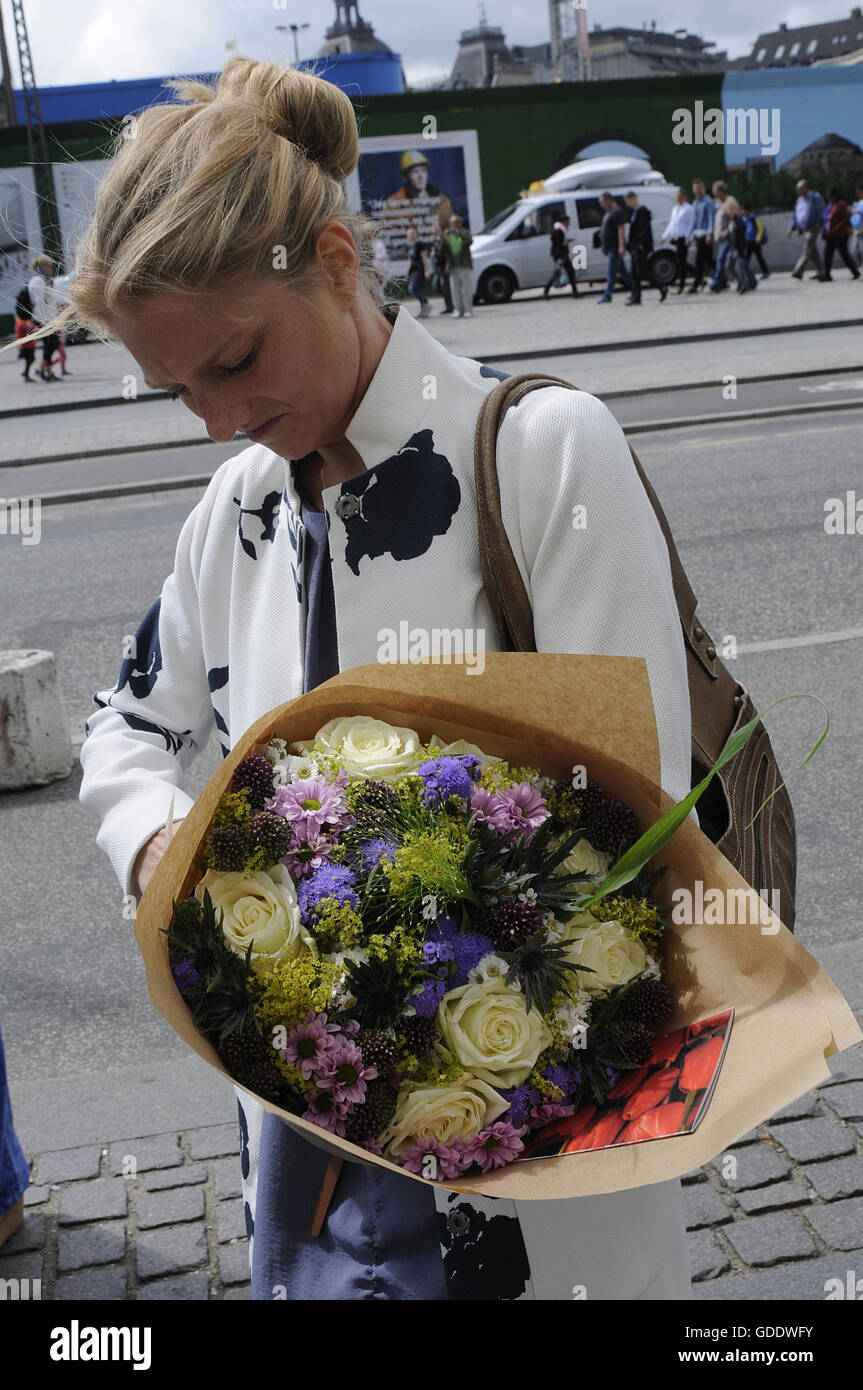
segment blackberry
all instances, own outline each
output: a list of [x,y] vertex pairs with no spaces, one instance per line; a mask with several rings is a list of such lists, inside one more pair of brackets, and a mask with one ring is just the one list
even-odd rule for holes
[[391,1119],[395,1111],[397,1098],[395,1090],[384,1081],[376,1080],[367,1084],[364,1102],[356,1106],[347,1119],[345,1137],[353,1142],[361,1142],[375,1137],[382,1132]]
[[627,993],[621,1005],[619,1017],[623,1024],[640,1024],[652,1029],[660,1025],[672,1011],[672,996],[665,982],[660,979],[648,979],[636,983]]
[[366,1029],[360,1033],[358,1040],[364,1064],[377,1067],[379,1076],[384,1076],[396,1070],[398,1058],[397,1049],[394,1043],[383,1031],[374,1029]]
[[503,899],[488,909],[486,916],[485,930],[499,950],[513,950],[523,945],[541,929],[543,918],[541,910],[533,904],[521,901],[513,897]]
[[403,1033],[408,1051],[420,1057],[425,1056],[431,1049],[437,1037],[437,1031],[434,1018],[415,1015],[401,1019],[400,1026]]
[[247,836],[245,830],[235,824],[214,828],[208,835],[204,855],[207,867],[222,872],[242,872],[248,848]]
[[219,1055],[234,1079],[271,1102],[278,1100],[283,1087],[282,1078],[275,1065],[273,1051],[261,1034],[255,1029],[248,1027],[235,1030],[222,1039],[218,1046]]
[[252,817],[249,829],[249,838],[251,843],[264,849],[268,853],[270,863],[275,863],[287,853],[290,847],[292,836],[290,825],[285,819],[271,812],[259,811]]
[[268,759],[261,754],[254,754],[239,763],[234,772],[231,785],[232,791],[239,791],[248,788],[250,795],[250,803],[253,808],[262,808],[266,800],[270,799],[274,794],[273,777],[273,768]]

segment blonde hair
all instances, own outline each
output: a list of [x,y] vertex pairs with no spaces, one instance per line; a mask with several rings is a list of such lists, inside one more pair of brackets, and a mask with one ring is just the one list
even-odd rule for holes
[[350,98],[335,85],[304,71],[238,56],[228,61],[214,86],[189,78],[168,80],[177,100],[154,104],[129,120],[131,127],[119,133],[111,152],[113,163],[98,189],[93,215],[78,248],[66,307],[31,338],[52,334],[71,320],[106,338],[114,321],[144,302],[168,293],[199,297],[245,290],[268,280],[302,296],[324,282],[316,253],[317,238],[328,223],[337,221],[349,231],[358,251],[360,288],[380,307],[383,303],[383,286],[372,249],[379,225],[348,207],[342,184],[359,162],[358,126]]

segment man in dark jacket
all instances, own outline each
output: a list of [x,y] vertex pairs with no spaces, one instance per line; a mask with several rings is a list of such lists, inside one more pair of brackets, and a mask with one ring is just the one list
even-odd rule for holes
[[[651,214],[648,208],[640,204],[638,197],[633,190],[625,195],[624,200],[630,212],[628,245],[630,254],[632,281],[632,290],[629,298],[624,302],[628,305],[639,305],[641,301],[641,280],[649,278],[647,266],[648,259],[654,248],[651,220]],[[666,298],[669,287],[665,286],[660,289],[661,302]]]
[[544,298],[549,298],[549,292],[555,281],[560,269],[564,271],[569,281],[574,297],[578,296],[575,273],[569,253],[568,232],[571,220],[569,216],[564,214],[555,222],[551,235],[551,254],[555,267],[543,291]]

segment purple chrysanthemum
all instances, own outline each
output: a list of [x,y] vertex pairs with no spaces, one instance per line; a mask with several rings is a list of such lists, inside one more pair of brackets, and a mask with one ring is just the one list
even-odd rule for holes
[[515,830],[525,834],[527,838],[548,818],[549,812],[540,788],[531,782],[522,782],[502,790],[490,792],[480,786],[474,790],[471,800],[471,809],[477,814],[477,818],[488,822],[495,829],[503,833]]
[[340,1039],[329,1051],[326,1058],[327,1071],[317,1074],[317,1083],[321,1089],[331,1094],[336,1103],[359,1104],[365,1099],[366,1083],[378,1077],[378,1067],[365,1065],[360,1048],[350,1039]]
[[384,857],[392,859],[395,850],[398,846],[398,842],[392,837],[379,837],[362,841],[358,847],[362,871],[367,875]]
[[[446,1179],[456,1177],[464,1170],[464,1146],[460,1140],[448,1146],[430,1137],[409,1149],[403,1151],[398,1160],[400,1165],[409,1171],[420,1174],[433,1180],[440,1178]],[[429,1173],[428,1157],[433,1157],[435,1162],[433,1171]]]
[[280,862],[284,864],[294,882],[310,875],[329,861],[336,843],[335,839],[318,834],[307,840],[294,840],[288,853],[283,856]]
[[524,1132],[523,1127],[516,1128],[509,1120],[499,1120],[479,1133],[475,1138],[466,1142],[464,1148],[464,1160],[466,1164],[475,1163],[485,1172],[512,1162],[522,1151],[524,1146],[521,1137]]
[[308,1096],[308,1107],[302,1118],[342,1137],[345,1135],[346,1120],[350,1109],[347,1105],[334,1099],[331,1094],[324,1092],[313,1098]]
[[328,1068],[327,1057],[335,1046],[340,1029],[338,1024],[329,1023],[327,1013],[316,1014],[309,1013],[305,1022],[294,1027],[288,1035],[285,1046],[281,1053],[284,1060],[297,1067],[305,1080],[310,1079],[318,1070]]
[[308,923],[320,902],[325,899],[332,898],[355,909],[359,908],[359,898],[354,890],[355,876],[351,869],[344,865],[326,862],[300,881],[297,892],[301,916],[304,923]]
[[530,1114],[533,1127],[541,1127],[550,1120],[569,1116],[575,1113],[575,1108],[572,1104],[552,1101],[546,1099],[531,1108]]
[[347,779],[328,782],[322,775],[280,786],[268,802],[265,809],[281,816],[290,824],[296,840],[306,840],[315,836],[322,830],[343,825],[346,820],[345,786]]
[[454,795],[468,800],[474,789],[474,784],[480,765],[479,761],[474,755],[457,755],[455,756],[443,756],[431,760],[418,768],[417,773],[423,784],[423,803],[427,806],[439,805],[449,797]]

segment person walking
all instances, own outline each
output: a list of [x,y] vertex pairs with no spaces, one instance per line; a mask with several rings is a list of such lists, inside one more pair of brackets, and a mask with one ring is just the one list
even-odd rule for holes
[[416,227],[412,223],[406,230],[406,238],[409,252],[408,283],[409,292],[419,300],[420,308],[417,317],[421,319],[427,317],[430,311],[429,301],[425,293],[425,283],[428,276],[428,254],[432,248],[432,243],[420,240]]
[[[382,627],[483,631],[488,649],[501,649],[480,567],[473,445],[478,413],[501,374],[445,349],[401,305],[385,303],[370,251],[378,226],[348,205],[343,187],[361,157],[356,112],[341,88],[302,70],[234,56],[213,85],[177,78],[172,95],[138,114],[135,141],[118,139],[79,250],[70,314],[89,331],[124,343],[152,388],[170,387],[215,440],[230,445],[239,429],[254,442],[224,460],[179,532],[172,573],[142,621],[114,688],[98,692],[82,749],[81,801],[100,821],[99,840],[125,893],[142,893],[164,853],[168,812],[179,821],[195,804],[185,788],[186,769],[216,728],[226,756],[256,720],[348,668],[379,662]],[[575,1283],[597,1300],[677,1300],[692,1297],[680,1181],[550,1202],[476,1199],[364,1162],[343,1164],[320,1238],[308,1232],[329,1156],[238,1088],[244,1199],[255,1300],[556,1300],[571,1303]],[[661,787],[676,802],[691,788],[691,722],[686,656],[666,544],[620,427],[602,401],[553,384],[530,394],[505,416],[496,445],[502,511],[525,573],[539,650],[642,657],[657,718]],[[478,1200],[492,1232],[494,1257],[452,1234]],[[574,548],[569,523],[573,478],[592,523]],[[192,189],[208,216],[188,217]],[[285,248],[284,264],[272,264],[275,241]]]
[[709,292],[718,293],[727,288],[726,264],[733,245],[729,237],[729,226],[731,219],[731,209],[736,204],[730,203],[726,184],[719,179],[711,186],[715,206],[713,236],[713,240],[715,256],[714,271],[709,287]]
[[[54,264],[49,256],[40,253],[31,260],[31,269],[36,271],[28,283],[28,290],[32,306],[32,313],[34,332],[38,333],[39,329],[53,318],[59,306],[53,287]],[[48,381],[58,380],[51,370],[51,362],[58,345],[57,333],[40,338],[43,355],[41,367],[37,372],[41,379]]]
[[853,234],[853,240],[850,248],[852,257],[858,267],[863,266],[863,184],[858,184],[856,190],[856,199],[850,211],[849,220]]
[[440,315],[453,314],[453,303],[451,294],[449,276],[446,270],[446,255],[444,243],[445,227],[443,221],[435,220],[432,225],[433,231],[433,242],[431,254],[431,260],[433,267],[433,286],[443,297],[445,307],[440,311]]
[[792,277],[798,280],[802,280],[807,266],[811,263],[817,272],[815,278],[823,281],[826,277],[818,247],[818,236],[822,229],[825,209],[823,198],[816,190],[810,190],[808,183],[805,179],[800,179],[796,185],[797,197],[791,224],[787,231],[788,239],[797,232],[803,239],[803,248],[792,272]]
[[546,300],[561,270],[566,274],[574,297],[578,297],[575,271],[570,256],[568,233],[571,220],[565,213],[554,224],[551,235],[551,255],[555,268],[543,290],[543,296]]
[[692,205],[694,218],[692,231],[686,244],[695,246],[695,263],[693,275],[693,282],[687,293],[694,294],[700,290],[705,282],[705,272],[712,262],[713,232],[715,213],[714,199],[706,192],[706,186],[703,179],[697,177],[693,182],[692,188],[694,201]]
[[30,1166],[24,1154],[14,1128],[10,1095],[7,1077],[2,1032],[0,1032],[0,1249],[22,1225],[24,1209],[23,1195],[30,1184]]
[[678,264],[679,282],[674,294],[681,295],[684,291],[688,265],[687,260],[687,250],[693,233],[695,221],[695,211],[686,194],[684,188],[677,188],[676,198],[664,233],[660,240],[660,245],[668,241],[674,247]]
[[737,293],[745,293],[757,288],[758,284],[745,253],[745,225],[740,206],[734,198],[729,197],[726,204],[729,214],[728,233],[729,249],[725,265],[726,275],[732,275],[737,281]]
[[604,191],[599,197],[600,206],[604,214],[599,233],[600,246],[607,259],[607,278],[605,290],[596,303],[603,304],[611,302],[617,280],[619,277],[632,296],[633,283],[625,264],[624,256],[626,247],[625,229],[629,222],[631,215],[629,209],[620,207],[610,193]]
[[749,203],[741,203],[741,215],[744,231],[742,253],[748,264],[754,256],[760,267],[763,279],[769,278],[770,272],[764,258],[762,247],[766,239],[766,231],[762,222],[758,219]]
[[472,235],[464,225],[461,216],[454,215],[450,218],[449,227],[444,238],[444,248],[445,260],[454,307],[453,318],[472,317],[473,293],[473,265],[470,249]]
[[837,252],[855,280],[860,277],[860,272],[849,253],[848,243],[852,230],[847,203],[839,190],[835,187],[829,190],[827,207],[825,211],[823,236],[825,241],[824,264],[824,272],[825,280],[832,280],[831,270],[834,256]]
[[[625,196],[625,201],[629,214],[629,230],[628,243],[630,255],[632,286],[630,296],[624,303],[629,306],[641,304],[641,290],[642,280],[649,280],[648,259],[654,248],[653,241],[651,213],[647,207],[641,204],[636,193],[630,190]],[[659,288],[661,303],[665,300],[668,290],[667,285]]]
[[36,344],[32,337],[34,327],[32,315],[32,306],[28,286],[24,285],[20,290],[15,301],[14,334],[16,341],[20,342],[18,355],[24,362],[23,380],[30,383],[33,379],[30,374],[36,353]]

